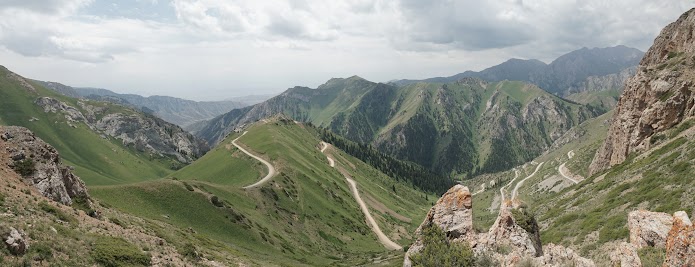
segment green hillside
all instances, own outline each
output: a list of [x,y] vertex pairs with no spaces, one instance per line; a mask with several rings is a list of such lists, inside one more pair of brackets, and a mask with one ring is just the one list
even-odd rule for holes
[[554,96],[533,85],[521,82],[507,81],[488,83],[478,79],[470,78],[451,83],[415,83],[402,87],[370,82],[358,77],[344,79],[333,79],[315,89],[297,87],[256,106],[234,111],[214,119],[196,134],[212,143],[217,142],[233,129],[274,114],[284,114],[298,120],[325,127],[338,134],[361,144],[370,144],[382,152],[400,159],[417,163],[438,174],[468,177],[479,174],[504,170],[538,156],[550,146],[556,138],[572,127],[591,117],[598,115],[599,111]]
[[[131,147],[124,147],[121,141],[108,137],[103,137],[91,130],[84,123],[70,123],[62,113],[47,113],[35,102],[38,97],[45,96],[57,99],[79,109],[83,112],[77,99],[66,97],[32,82],[28,82],[0,66],[0,122],[4,125],[14,125],[26,127],[34,132],[38,136],[55,147],[60,153],[66,163],[75,167],[76,174],[82,178],[87,185],[98,185],[126,183],[154,179],[170,174],[171,159],[156,157],[138,151]],[[99,102],[90,102],[89,104],[104,107],[107,112],[134,113],[135,111],[116,105]]]
[[[239,134],[229,135],[219,146],[197,161],[162,180],[117,186],[94,186],[90,188],[95,197],[108,205],[143,218],[173,225],[181,229],[190,229],[205,239],[221,242],[239,256],[260,265],[345,265],[370,264],[378,258],[386,258],[398,263],[402,258],[402,251],[388,252],[368,226],[342,174],[335,168],[331,168],[319,148],[320,140],[315,129],[286,119],[275,118],[265,122],[260,122],[248,127],[248,133],[239,139],[239,143],[272,163],[278,172],[268,183],[252,189],[241,189],[267,174],[265,167],[230,144]],[[435,197],[415,190],[408,184],[394,180],[362,162],[331,146],[326,152],[334,157],[338,166],[346,170],[357,182],[360,193],[380,227],[391,239],[402,246],[410,244],[413,231],[418,226]],[[213,195],[217,199],[216,206],[212,202]]]

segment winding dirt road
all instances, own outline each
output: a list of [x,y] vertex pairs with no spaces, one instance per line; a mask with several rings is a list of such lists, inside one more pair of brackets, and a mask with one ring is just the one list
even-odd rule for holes
[[232,144],[240,150],[249,156],[259,161],[265,165],[268,169],[268,174],[260,180],[255,183],[251,185],[245,186],[242,188],[247,189],[248,189],[256,187],[261,185],[270,180],[276,173],[276,171],[274,167],[267,161],[251,153],[237,144],[237,140],[243,136],[248,132],[246,130],[243,134],[232,141]]
[[[568,168],[564,165],[568,162],[565,162],[558,166],[558,171],[561,176],[577,185],[581,181],[576,179],[574,179]],[[567,153],[568,159],[572,159],[574,155],[574,151],[572,150]],[[581,177],[583,181],[583,177],[579,176]]]
[[[335,167],[335,161],[330,157],[326,155],[327,159],[329,162],[329,166],[331,167]],[[323,146],[320,151],[323,153],[328,147],[328,143],[324,142],[322,142],[322,146]]]
[[535,175],[543,164],[544,164],[544,162],[540,162],[542,163],[539,163],[533,173],[526,177],[522,180],[517,183],[512,191],[511,195],[511,199],[513,200],[518,197],[518,189],[522,186],[524,182]]
[[564,163],[563,163],[558,167],[558,171],[560,175],[564,177],[566,179],[574,183],[574,184],[578,184],[579,182],[579,181],[572,178],[571,175],[568,174],[568,170],[565,166],[566,162]]
[[504,205],[505,199],[505,193],[506,189],[505,188],[509,187],[518,177],[520,173],[519,172],[516,168],[515,170],[514,168],[515,176],[507,185],[503,186],[500,188],[501,200],[502,205]]
[[[383,233],[378,225],[371,215],[367,206],[360,196],[356,183],[349,175],[345,170],[339,170],[343,175],[346,179],[349,185],[353,195],[355,199],[358,203],[362,211],[365,216],[369,226],[372,230],[377,236],[379,241],[389,250],[400,250],[403,248],[401,246],[391,240]],[[335,162],[330,156],[326,155],[330,166],[335,168]],[[321,151],[325,155],[324,151],[329,147],[328,143],[322,142],[322,146]]]

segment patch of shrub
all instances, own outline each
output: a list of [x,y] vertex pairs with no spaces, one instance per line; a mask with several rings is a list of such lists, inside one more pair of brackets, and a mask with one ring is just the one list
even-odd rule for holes
[[659,248],[651,247],[647,246],[638,250],[638,254],[643,266],[646,267],[651,267],[662,266],[663,262],[665,258],[665,248]]
[[25,159],[14,162],[14,165],[13,169],[19,174],[24,177],[29,176],[33,174],[35,170],[35,164],[33,160],[29,158],[28,158],[26,159]]
[[449,241],[444,232],[439,226],[433,225],[429,225],[423,229],[423,248],[420,252],[410,256],[413,266],[440,266],[445,267],[452,266],[474,266],[475,260],[472,250],[466,243],[453,243]]
[[57,217],[59,220],[67,222],[72,224],[76,224],[77,220],[72,216],[53,206],[49,204],[45,201],[43,201],[39,203],[39,205],[40,209]]
[[187,190],[192,192],[193,190],[194,192],[194,188],[189,184],[185,182],[183,182],[184,185]]
[[538,226],[535,217],[533,213],[529,212],[527,208],[520,208],[516,209],[511,209],[511,213],[514,220],[519,226],[525,230],[530,233],[536,233],[538,230]]
[[53,254],[52,249],[48,246],[42,243],[38,243],[40,244],[34,244],[34,245],[30,247],[32,255],[34,253],[33,260],[38,261],[42,262],[46,260],[51,260],[49,259],[53,258]]
[[211,200],[211,202],[214,206],[219,207],[223,207],[224,205],[224,204],[217,196],[213,195],[210,200]]
[[103,236],[99,236],[94,243],[90,254],[94,261],[106,267],[137,266],[151,266],[151,261],[150,256],[140,251],[138,247],[120,238],[109,237]]
[[84,195],[79,195],[72,198],[73,202],[72,206],[77,209],[82,210],[87,214],[92,217],[96,217],[97,213],[95,209],[93,209],[91,205],[91,201],[88,196]]
[[110,220],[109,221],[115,224],[125,228],[125,224],[117,218],[113,217],[108,219]]
[[200,259],[201,257],[200,253],[197,250],[195,246],[191,243],[186,243],[184,246],[179,249],[179,253],[186,258],[188,258],[196,261]]

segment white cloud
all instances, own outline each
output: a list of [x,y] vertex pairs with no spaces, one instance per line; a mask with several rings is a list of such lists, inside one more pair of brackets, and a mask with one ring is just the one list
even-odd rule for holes
[[[645,50],[663,27],[693,5],[695,1],[612,1],[596,0],[578,1],[522,0],[483,1],[463,0],[424,1],[418,0],[277,0],[259,1],[173,0],[169,2],[152,0],[133,0],[145,4],[131,7],[141,9],[151,4],[159,12],[169,11],[173,20],[155,20],[157,16],[130,17],[83,13],[84,7],[94,3],[88,0],[54,0],[36,1],[0,0],[0,63],[30,77],[61,81],[69,84],[95,86],[152,94],[164,94],[200,98],[207,94],[243,94],[243,90],[279,91],[295,85],[315,86],[332,77],[344,77],[356,74],[377,81],[401,78],[419,78],[454,74],[469,69],[481,69],[513,57],[549,60],[580,47],[602,47],[623,44]],[[129,1],[120,1],[121,14],[144,14],[148,11],[127,12]],[[231,88],[240,92],[227,92]]]

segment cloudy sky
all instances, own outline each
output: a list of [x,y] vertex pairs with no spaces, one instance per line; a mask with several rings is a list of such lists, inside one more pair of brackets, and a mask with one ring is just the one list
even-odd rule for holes
[[212,100],[241,95],[276,93],[296,85],[315,87],[331,78],[357,75],[373,81],[452,75],[467,70],[479,70],[511,58],[534,58],[549,62],[560,55],[582,47],[604,47],[622,44],[645,51],[661,29],[695,4],[695,0],[679,1],[630,0],[622,1],[588,0],[563,1],[553,0],[506,0],[490,1],[468,0],[211,0],[0,0],[0,64],[26,77],[61,82],[69,85],[107,88],[115,91],[148,95],[168,95],[199,100]]

